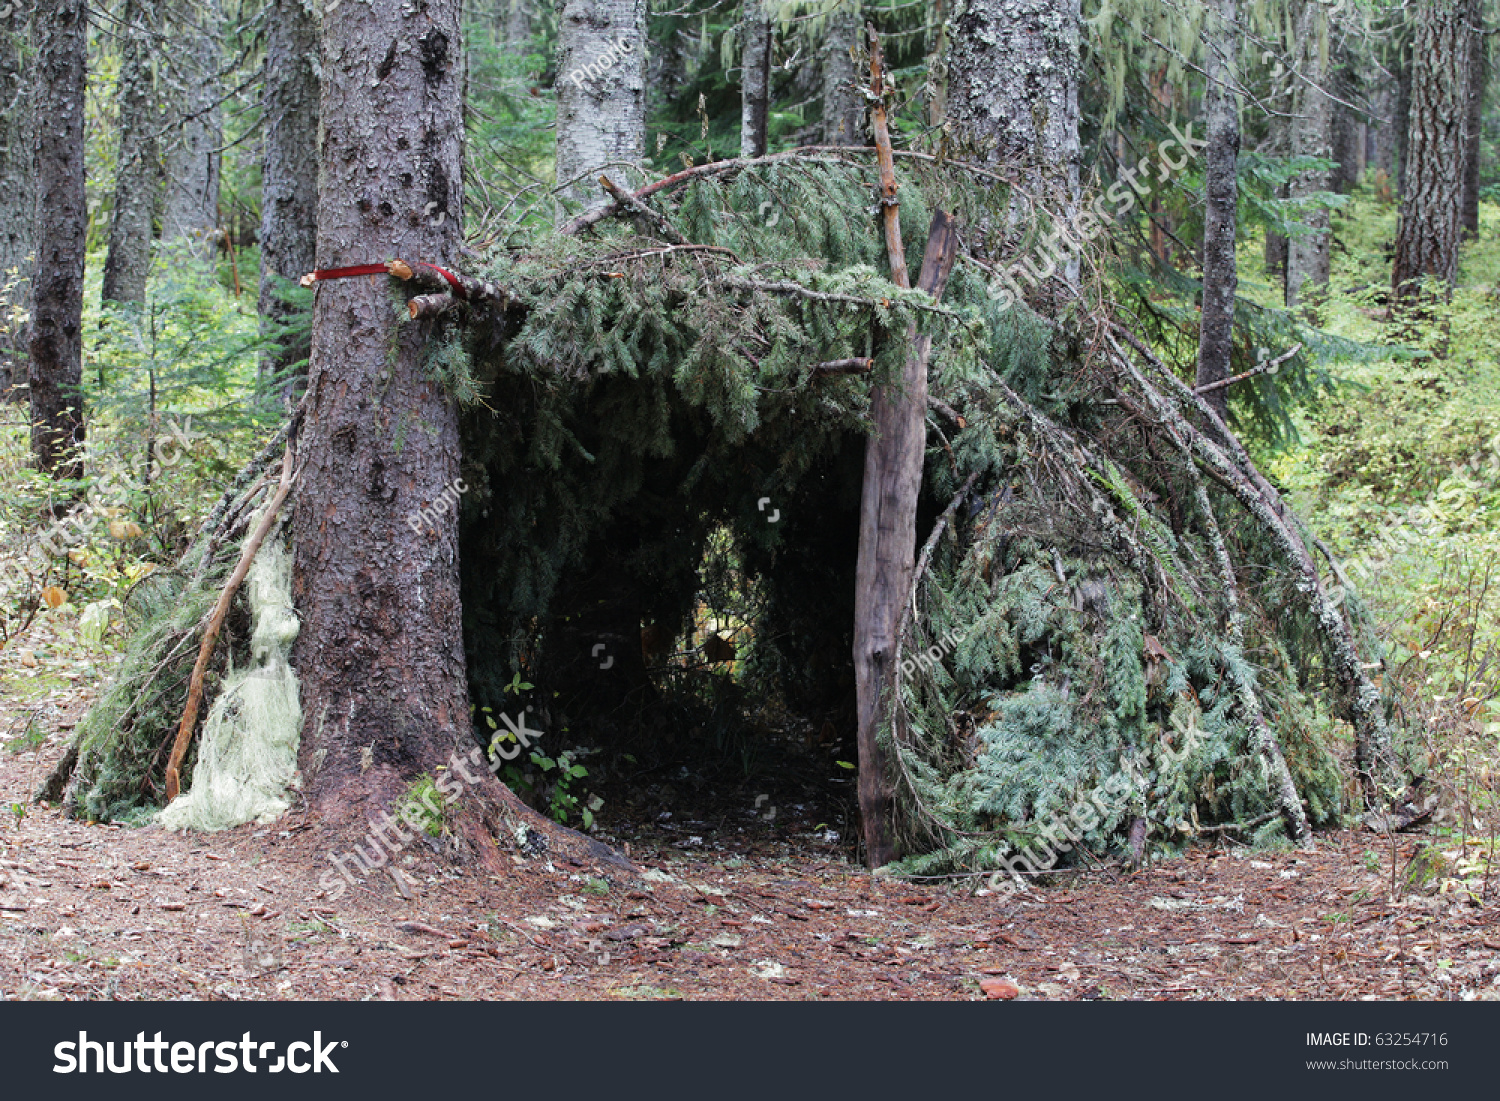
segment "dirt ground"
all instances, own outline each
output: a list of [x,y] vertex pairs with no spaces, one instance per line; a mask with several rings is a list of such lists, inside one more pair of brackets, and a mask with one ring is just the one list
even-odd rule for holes
[[319,889],[331,847],[295,810],[274,825],[199,836],[78,823],[28,800],[65,745],[102,670],[37,649],[0,655],[0,995],[7,999],[1089,999],[1500,999],[1500,938],[1494,902],[1482,906],[1454,880],[1435,879],[1436,889],[1391,891],[1393,861],[1401,883],[1430,839],[1418,834],[1322,833],[1313,851],[1255,852],[1220,842],[1130,873],[1115,868],[1055,876],[1051,885],[1004,902],[974,879],[912,883],[878,880],[848,861],[834,835],[794,807],[774,820],[747,804],[737,822],[684,820],[664,810],[646,824],[609,823],[611,840],[627,849],[641,875],[607,874],[509,853],[506,875],[464,874],[416,843],[398,859],[399,877],[377,872],[335,900]]

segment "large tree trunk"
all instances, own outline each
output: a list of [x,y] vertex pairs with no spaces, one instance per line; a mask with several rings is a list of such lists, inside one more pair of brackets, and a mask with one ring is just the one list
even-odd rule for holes
[[1009,162],[1019,164],[1027,188],[1051,203],[1062,203],[1060,213],[1069,220],[1076,213],[1079,193],[1079,140],[1080,0],[972,0],[954,16],[948,58],[948,115],[957,131],[981,149],[987,163]]
[[[1236,250],[1237,226],[1237,162],[1240,143],[1236,63],[1239,41],[1237,0],[1220,0],[1209,15],[1211,31],[1207,46],[1207,148],[1205,152],[1206,200],[1204,233],[1202,310],[1196,384],[1201,387],[1230,378],[1235,297],[1238,288]],[[1220,387],[1204,396],[1220,417],[1227,420],[1228,387]]]
[[127,0],[121,14],[121,57],[118,89],[119,127],[112,220],[103,277],[102,297],[105,302],[144,303],[150,270],[153,222],[157,193],[162,177],[156,138],[160,117],[157,107],[151,53],[152,8],[141,0]]
[[770,98],[770,76],[773,35],[770,15],[761,0],[745,0],[742,6],[741,39],[741,75],[742,99],[740,156],[745,157],[759,157],[766,153]]
[[[437,501],[460,475],[457,415],[453,401],[423,362],[433,323],[399,321],[386,279],[357,278],[317,283],[309,389],[295,517],[294,599],[303,623],[294,654],[306,716],[300,758],[312,810],[330,824],[358,824],[375,817],[419,775],[449,765],[450,755],[472,746],[460,608],[456,515],[444,507],[416,534],[405,518]],[[417,15],[401,0],[339,4],[325,12],[322,102],[323,135],[317,247],[318,267],[329,268],[397,257],[450,265],[462,224],[460,0],[428,0]]]
[[35,23],[38,53],[33,98],[35,116],[46,123],[35,128],[36,256],[33,279],[34,309],[31,331],[29,377],[32,450],[38,469],[62,478],[81,478],[84,431],[81,380],[83,286],[87,221],[84,141],[87,10],[84,0],[45,0],[37,5]]
[[[606,200],[595,178],[610,164],[638,163],[644,155],[645,107],[646,0],[564,0],[560,17],[557,71],[557,122],[556,181],[561,194],[588,204]],[[637,187],[643,181],[631,173],[623,173]]]
[[858,4],[851,1],[840,5],[830,16],[828,28],[824,38],[822,65],[822,117],[821,137],[824,144],[837,145],[857,145],[862,143],[864,106],[858,90],[855,85],[856,71],[854,56],[861,30],[861,16]]
[[[958,140],[972,149],[966,155],[992,165],[1015,165],[1020,186],[1012,198],[1007,224],[980,226],[976,252],[995,258],[1013,251],[1030,228],[1056,234],[1059,228],[1076,224],[1080,200],[1079,86],[1081,17],[1079,0],[969,0],[951,21],[947,66],[947,116]],[[1074,250],[1059,246],[1058,278],[1071,289],[1079,283],[1080,259]],[[1042,312],[1054,312],[1071,292],[1039,287],[1031,300]]]
[[1488,90],[1490,70],[1487,36],[1482,29],[1483,8],[1476,2],[1474,14],[1474,29],[1471,37],[1470,90],[1465,141],[1464,191],[1461,217],[1463,230],[1466,236],[1477,237],[1479,233],[1479,200],[1482,154],[1483,119]]
[[1443,0],[1420,0],[1415,15],[1413,56],[1427,62],[1413,67],[1407,167],[1392,283],[1401,300],[1414,299],[1419,293],[1419,279],[1429,275],[1445,285],[1449,295],[1456,280],[1470,78],[1470,4]]
[[[261,265],[258,307],[263,325],[274,325],[285,320],[288,309],[276,286],[276,277],[294,281],[315,266],[318,190],[318,21],[301,0],[273,0],[268,11],[269,22],[263,104],[264,147],[262,177]],[[283,339],[276,352],[262,361],[262,373],[275,373],[306,357],[306,349]]]
[[[23,65],[27,42],[25,21],[18,17],[0,25],[0,288],[14,279],[14,285],[3,294],[6,300],[1,308],[8,315],[12,305],[30,310],[30,278],[34,248],[34,163],[31,122],[31,80]],[[25,388],[27,335],[23,326],[19,331],[0,331],[0,401],[24,400]]]
[[208,0],[199,9],[202,23],[186,25],[180,45],[179,63],[173,67],[177,82],[175,106],[182,123],[172,131],[166,155],[166,188],[162,238],[167,242],[185,240],[192,243],[194,253],[204,258],[212,257],[218,238],[222,132],[221,83],[220,79],[222,27],[220,0]]
[[534,27],[534,19],[533,0],[504,0],[505,11],[503,33],[505,43],[513,49],[522,50],[529,46]]
[[[1295,115],[1291,125],[1291,152],[1294,157],[1332,158],[1333,102],[1324,88],[1329,78],[1327,9],[1315,0],[1302,0],[1296,26],[1298,53],[1298,74]],[[1330,271],[1330,216],[1327,207],[1304,209],[1298,218],[1311,231],[1294,236],[1288,243],[1285,303],[1290,310],[1302,302],[1307,284],[1323,288],[1328,283]],[[1324,169],[1300,173],[1290,181],[1289,197],[1304,200],[1330,190],[1331,174]]]

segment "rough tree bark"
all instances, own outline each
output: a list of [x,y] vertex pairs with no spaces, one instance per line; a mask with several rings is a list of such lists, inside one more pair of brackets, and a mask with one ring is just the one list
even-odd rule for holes
[[770,98],[770,76],[773,39],[771,17],[762,0],[744,0],[740,30],[742,106],[741,117],[741,157],[759,157],[766,153]]
[[[1325,88],[1330,76],[1328,61],[1328,9],[1314,0],[1302,0],[1296,23],[1296,40],[1298,55],[1294,116],[1291,125],[1291,156],[1331,159],[1333,103]],[[1327,207],[1303,208],[1298,219],[1310,230],[1288,240],[1285,304],[1291,310],[1303,301],[1307,284],[1326,287],[1330,272],[1330,216]],[[1289,198],[1303,201],[1331,189],[1331,173],[1325,170],[1301,172],[1290,181]]]
[[[1208,83],[1206,102],[1208,147],[1205,152],[1206,204],[1204,232],[1202,309],[1196,385],[1201,387],[1230,377],[1235,297],[1238,289],[1236,250],[1237,226],[1237,165],[1240,140],[1236,61],[1239,45],[1238,0],[1219,0],[1209,14],[1206,71]],[[1222,419],[1227,419],[1228,387],[1220,387],[1204,396]]]
[[[288,310],[276,287],[276,277],[294,281],[315,266],[318,189],[318,20],[301,0],[274,0],[269,4],[263,107],[262,221],[260,231],[261,261],[258,307],[263,326],[273,326],[285,319]],[[261,364],[262,374],[273,374],[304,358],[307,350],[284,340]]]
[[[405,517],[429,505],[460,475],[457,415],[453,401],[422,363],[433,322],[399,322],[386,279],[360,278],[317,283],[308,399],[295,516],[294,599],[303,624],[294,652],[306,718],[300,752],[309,805],[330,826],[374,819],[420,773],[448,765],[451,754],[472,749],[460,609],[456,516],[446,508],[417,535]],[[324,120],[317,245],[318,267],[333,268],[397,255],[447,265],[459,242],[462,213],[459,0],[430,0],[416,9],[398,0],[340,4],[325,11],[321,115]]]
[[185,240],[192,243],[194,253],[204,258],[212,257],[218,236],[222,132],[221,96],[222,20],[220,0],[207,0],[198,7],[200,21],[184,27],[176,64],[169,64],[175,86],[174,106],[181,121],[170,136],[165,158],[166,186],[162,238],[167,242]]
[[102,299],[107,302],[144,303],[150,269],[154,211],[162,178],[156,136],[161,121],[156,99],[152,54],[152,7],[141,0],[128,0],[121,11],[121,57],[118,90],[119,126],[113,206],[108,250],[103,273]]
[[[539,818],[493,778],[473,737],[465,670],[456,510],[433,508],[424,524],[410,525],[407,517],[437,501],[461,477],[457,406],[425,362],[426,345],[436,322],[405,320],[384,277],[318,281],[295,518],[294,600],[302,622],[294,653],[305,720],[299,752],[306,801],[325,829],[348,834],[385,817],[418,777],[436,778],[440,789],[461,792],[452,810],[459,832],[490,870],[499,870],[494,837],[525,828],[527,837],[584,857],[619,862],[609,849]],[[371,0],[324,9],[317,265],[323,270],[397,256],[452,267],[462,230],[462,49],[458,0]]]
[[863,103],[855,86],[856,70],[854,56],[862,24],[859,4],[851,2],[840,5],[830,16],[823,47],[822,70],[822,122],[821,135],[824,145],[857,145],[863,142]]
[[1421,278],[1431,276],[1443,283],[1449,296],[1456,279],[1461,224],[1462,184],[1470,86],[1469,69],[1472,54],[1469,27],[1470,4],[1448,0],[1419,0],[1414,17],[1413,57],[1427,60],[1425,64],[1413,66],[1407,165],[1392,284],[1399,299],[1410,301],[1419,296]]
[[[6,296],[5,308],[16,305],[29,310],[31,265],[34,248],[34,163],[31,136],[31,80],[23,65],[27,40],[25,22],[16,15],[0,25],[0,286],[6,285],[14,271],[16,282]],[[0,401],[25,400],[25,331],[0,333]]]
[[47,121],[35,131],[36,238],[29,374],[32,452],[38,469],[60,478],[81,478],[84,431],[81,380],[83,287],[87,220],[84,141],[87,8],[84,0],[42,0],[34,11],[37,48],[33,102],[36,117]]
[[[612,164],[639,162],[644,155],[645,107],[646,0],[564,0],[560,16],[557,70],[557,133],[556,176],[559,193],[590,205],[601,200],[602,193],[596,179],[600,169]],[[611,171],[616,182],[637,188],[642,181],[636,173]]]
[[1471,36],[1470,87],[1465,145],[1464,189],[1461,218],[1463,231],[1466,236],[1477,237],[1479,233],[1479,199],[1481,172],[1484,109],[1488,95],[1490,68],[1488,38],[1483,29],[1483,6],[1476,0],[1472,14],[1473,32]]
[[1029,189],[1059,207],[1054,211],[1069,219],[1076,213],[1079,193],[1079,148],[1080,0],[971,0],[954,16],[947,65],[949,83],[947,113],[957,131],[982,150],[986,163],[1015,163]]

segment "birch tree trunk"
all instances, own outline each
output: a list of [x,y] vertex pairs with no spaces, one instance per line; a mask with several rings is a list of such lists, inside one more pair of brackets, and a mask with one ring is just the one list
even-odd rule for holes
[[[260,230],[261,261],[258,309],[265,328],[284,320],[289,310],[276,288],[276,277],[293,281],[315,268],[318,191],[318,21],[301,0],[270,0],[263,100],[262,220]],[[260,364],[263,373],[274,373],[305,357],[307,349],[284,342]]]
[[758,157],[766,154],[770,96],[770,75],[773,35],[770,15],[762,0],[745,0],[742,6],[741,37],[742,52],[741,63],[742,109],[740,157]]
[[[1296,23],[1298,58],[1294,116],[1291,125],[1291,156],[1331,159],[1333,103],[1325,89],[1329,78],[1327,8],[1313,0],[1302,0]],[[1326,207],[1305,208],[1298,218],[1310,230],[1288,240],[1285,303],[1290,310],[1298,307],[1306,296],[1306,285],[1327,286],[1330,270],[1330,215]],[[1298,174],[1290,181],[1289,198],[1305,200],[1330,190],[1332,176],[1327,170],[1313,170]]]
[[221,82],[220,78],[222,29],[221,0],[206,0],[199,9],[202,22],[184,26],[175,63],[168,64],[176,83],[174,100],[180,123],[173,131],[165,155],[166,187],[162,237],[164,242],[191,241],[194,253],[205,259],[213,255],[218,236],[222,133]]
[[1471,57],[1469,4],[1443,0],[1419,0],[1415,13],[1413,57],[1427,60],[1425,65],[1414,64],[1407,148],[1408,160],[1392,281],[1398,298],[1408,302],[1419,296],[1419,280],[1426,275],[1442,282],[1449,297],[1456,279],[1460,232]]
[[851,0],[831,13],[823,48],[822,69],[822,117],[821,140],[826,145],[858,145],[864,142],[864,107],[855,85],[856,67],[854,56],[862,26],[859,6]]
[[115,185],[108,251],[103,274],[102,300],[109,302],[144,303],[150,270],[154,212],[162,177],[156,134],[160,124],[152,62],[152,8],[141,0],[127,0],[121,12],[121,56],[118,92],[119,114]]
[[[16,305],[29,312],[31,267],[34,250],[34,159],[32,146],[31,111],[32,80],[23,63],[27,42],[26,23],[16,15],[10,21],[0,24],[0,288],[15,278],[14,284],[6,294],[5,309]],[[19,331],[0,333],[0,401],[25,400],[27,334],[23,326]]]
[[[638,163],[644,155],[645,107],[646,0],[564,0],[560,16],[558,52],[556,178],[560,194],[590,205],[606,200],[595,178],[605,166]],[[634,187],[642,182],[637,173],[624,172]]]
[[36,236],[29,374],[32,452],[38,469],[60,478],[81,478],[84,432],[81,378],[83,288],[86,228],[84,119],[87,42],[87,8],[84,0],[41,0],[34,13],[37,48],[33,102],[35,117],[47,123],[35,128]]
[[[1206,200],[1204,232],[1202,309],[1196,383],[1199,388],[1230,377],[1235,298],[1238,286],[1236,253],[1237,223],[1237,163],[1240,140],[1236,61],[1239,47],[1238,0],[1219,0],[1208,16],[1210,29],[1205,70],[1208,82],[1206,101],[1208,146],[1205,152]],[[1227,419],[1228,391],[1227,386],[1206,393],[1205,398],[1222,419]]]

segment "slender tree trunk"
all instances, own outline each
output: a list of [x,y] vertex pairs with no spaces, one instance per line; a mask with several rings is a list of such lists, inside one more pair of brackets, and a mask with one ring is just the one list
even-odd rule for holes
[[[293,281],[314,268],[317,236],[318,172],[318,21],[301,0],[274,0],[270,3],[262,119],[264,133],[259,310],[263,326],[273,326],[283,321],[289,311],[276,286],[276,277]],[[262,373],[275,373],[306,357],[307,349],[284,339],[276,352],[262,361]]]
[[534,0],[505,0],[504,37],[505,43],[512,48],[521,49],[529,46],[534,27]]
[[[27,43],[26,23],[16,14],[8,22],[0,23],[0,288],[12,283],[0,307],[8,315],[12,305],[30,313],[30,278],[34,253],[34,162],[31,120],[32,78],[23,65]],[[25,348],[29,338],[24,325],[17,330],[0,333],[0,401],[25,401],[26,363]]]
[[[1220,0],[1209,15],[1211,30],[1207,52],[1207,94],[1206,204],[1204,232],[1202,312],[1196,383],[1201,387],[1230,377],[1235,299],[1238,284],[1236,252],[1237,222],[1237,162],[1240,143],[1236,64],[1239,43],[1238,0]],[[1221,418],[1227,419],[1228,387],[1222,387],[1204,396]]]
[[1398,127],[1399,97],[1394,81],[1385,81],[1373,93],[1372,109],[1375,117],[1372,122],[1373,144],[1370,160],[1374,168],[1384,172],[1390,181],[1393,194],[1398,186],[1399,159],[1399,143],[1396,136]]
[[1482,23],[1483,13],[1482,5],[1476,3],[1474,13],[1474,32],[1471,37],[1470,81],[1464,175],[1464,190],[1462,212],[1462,226],[1466,236],[1477,237],[1479,233],[1479,194],[1480,190],[1484,109],[1488,94],[1490,70],[1487,36],[1483,31]]
[[1463,191],[1465,134],[1468,123],[1469,71],[1471,56],[1469,3],[1454,4],[1452,0],[1420,0],[1416,12],[1412,56],[1430,60],[1425,66],[1413,65],[1408,147],[1409,158],[1393,274],[1393,285],[1399,298],[1408,302],[1419,295],[1419,280],[1426,275],[1443,283],[1449,296],[1456,280]]
[[831,13],[823,48],[822,71],[822,122],[821,135],[824,145],[858,145],[864,141],[863,115],[864,109],[856,83],[856,67],[854,57],[862,25],[859,5],[850,0]]
[[221,82],[219,72],[222,62],[222,22],[220,0],[206,0],[200,9],[202,22],[185,27],[176,64],[172,67],[177,84],[175,102],[182,123],[172,133],[166,155],[166,189],[162,235],[164,241],[190,240],[194,252],[204,258],[212,257],[218,236],[222,133]]
[[[1314,0],[1302,0],[1297,22],[1299,57],[1295,115],[1291,125],[1291,150],[1293,157],[1331,158],[1333,102],[1324,88],[1331,77],[1328,62],[1328,10]],[[1311,231],[1299,234],[1288,242],[1285,304],[1290,309],[1298,308],[1305,296],[1307,285],[1326,287],[1330,272],[1330,216],[1327,207],[1304,208],[1298,218]],[[1290,199],[1305,200],[1331,189],[1331,174],[1325,170],[1314,170],[1295,175],[1289,186]]]
[[33,279],[34,306],[30,342],[29,382],[32,450],[38,469],[61,478],[82,477],[83,401],[81,389],[82,315],[86,228],[84,119],[87,42],[87,8],[84,0],[42,0],[36,7],[35,26],[38,51],[33,99],[35,117],[47,123],[35,128],[36,256]]
[[[595,178],[609,164],[637,164],[644,155],[645,107],[646,0],[564,0],[560,17],[558,53],[556,178],[561,194],[590,205],[606,199]],[[641,182],[633,173],[622,173],[637,187]]]
[[770,75],[773,37],[770,14],[761,0],[745,0],[742,6],[741,39],[742,52],[741,63],[742,86],[741,142],[740,156],[745,157],[758,157],[766,154],[770,98]]
[[[1287,253],[1287,237],[1268,227],[1265,234],[1264,251],[1264,270],[1267,277],[1279,282],[1283,299],[1285,294],[1285,280]],[[1290,149],[1289,125],[1285,119],[1273,114],[1267,122],[1267,134],[1260,148],[1262,155],[1272,158],[1287,157]],[[1271,103],[1276,110],[1290,110],[1290,105],[1285,96],[1274,96]],[[1275,189],[1275,197],[1284,200],[1288,193],[1285,184]]]
[[144,303],[150,267],[156,195],[162,179],[156,137],[160,121],[154,84],[151,33],[152,8],[141,0],[127,0],[121,15],[121,57],[118,89],[119,127],[113,207],[108,250],[103,275],[102,299],[107,302]]
[[1358,103],[1361,98],[1354,58],[1346,44],[1341,46],[1337,55],[1338,63],[1332,75],[1332,88],[1339,101],[1331,104],[1332,118],[1332,155],[1336,163],[1332,181],[1333,190],[1341,194],[1349,194],[1359,185],[1365,166],[1365,138],[1362,114],[1353,107],[1344,105]]
[[[461,474],[455,403],[424,364],[424,349],[435,323],[399,320],[386,279],[355,278],[317,283],[310,378],[295,515],[294,599],[303,622],[294,653],[306,718],[300,752],[306,795],[315,812],[330,824],[361,824],[383,812],[419,774],[455,768],[450,755],[472,750],[460,606],[456,515],[445,507],[416,534],[405,517],[434,503]],[[427,0],[417,14],[402,0],[347,2],[325,10],[317,258],[320,269],[400,257],[452,265],[462,223],[460,0]]]

